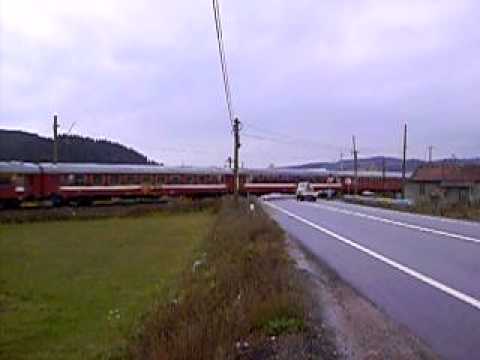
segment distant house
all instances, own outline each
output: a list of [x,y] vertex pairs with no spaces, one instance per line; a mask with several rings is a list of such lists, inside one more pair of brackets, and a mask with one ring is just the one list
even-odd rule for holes
[[474,165],[435,164],[433,164],[435,165],[425,165],[417,168],[405,186],[405,194],[407,198],[416,202],[424,200],[440,202],[449,204],[460,203],[470,203],[480,201],[480,165]]

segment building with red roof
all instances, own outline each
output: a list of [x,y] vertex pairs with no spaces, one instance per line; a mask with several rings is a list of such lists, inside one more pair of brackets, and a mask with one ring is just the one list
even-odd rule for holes
[[480,201],[480,165],[459,165],[448,163],[442,163],[440,164],[430,164],[419,167],[415,170],[405,188],[406,197],[416,202],[420,200],[431,201],[436,201],[441,200],[447,203],[471,203]]

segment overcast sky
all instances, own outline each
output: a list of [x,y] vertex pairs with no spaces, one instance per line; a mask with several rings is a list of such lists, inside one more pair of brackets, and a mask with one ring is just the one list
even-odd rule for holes
[[[235,112],[243,123],[241,155],[247,166],[283,165],[310,161],[337,160],[342,152],[350,156],[352,134],[357,134],[360,156],[401,154],[401,135],[404,121],[409,125],[409,156],[425,158],[426,146],[434,145],[434,156],[480,156],[480,2],[475,0],[390,1],[330,0],[220,0],[223,28]],[[223,165],[232,148],[219,63],[211,0],[157,1],[138,0],[50,1],[0,0],[0,128],[19,129],[51,136],[52,114],[58,112],[63,132],[75,122],[73,133],[98,138],[106,138],[131,146],[153,159],[171,165]]]

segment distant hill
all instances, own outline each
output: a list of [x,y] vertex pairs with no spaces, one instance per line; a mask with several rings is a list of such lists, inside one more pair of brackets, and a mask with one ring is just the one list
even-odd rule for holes
[[[383,164],[385,160],[385,167],[387,171],[402,171],[402,159],[390,157],[375,156],[377,157],[363,158],[358,158],[358,166],[359,170],[381,171],[383,168]],[[354,165],[352,159],[340,161],[334,162],[317,162],[298,165],[288,166],[288,168],[314,169],[323,168],[331,171],[340,170],[353,170]],[[480,158],[474,158],[472,159],[443,159],[434,161],[435,163],[440,162],[446,162],[460,164],[480,164]],[[406,162],[406,168],[407,172],[412,172],[419,166],[426,163],[425,161],[417,159],[408,159]]]
[[[105,140],[99,140],[73,135],[61,135],[59,138],[59,162],[75,162],[84,163],[88,162],[103,163],[115,163],[144,164],[153,163],[145,156],[134,150],[123,145]],[[29,162],[51,162],[53,159],[53,139],[42,137],[35,134],[20,131],[0,130],[0,161],[11,161],[15,160]]]

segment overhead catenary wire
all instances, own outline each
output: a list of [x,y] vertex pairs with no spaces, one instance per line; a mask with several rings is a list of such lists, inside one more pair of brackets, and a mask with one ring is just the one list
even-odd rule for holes
[[[243,134],[244,136],[254,140],[265,141],[276,143],[280,145],[284,145],[296,147],[299,146],[314,146],[325,150],[348,153],[350,150],[348,146],[340,146],[326,143],[322,141],[298,136],[293,136],[288,134],[282,133],[252,124],[249,122],[245,122],[247,132]],[[392,148],[384,148],[368,146],[362,148],[364,155],[375,156],[379,154],[394,154],[395,150]],[[249,131],[250,129],[254,131]]]
[[223,80],[228,113],[230,123],[234,139],[233,144],[234,144],[233,159],[234,190],[234,197],[237,202],[240,190],[239,167],[239,150],[241,145],[240,140],[240,134],[241,124],[238,117],[234,117],[234,112],[233,108],[231,90],[229,80],[225,51],[221,18],[218,0],[212,0],[216,32],[221,68]]
[[229,80],[225,51],[223,39],[223,35],[221,17],[220,13],[218,0],[212,0],[212,4],[213,8],[215,24],[217,39],[221,69],[223,79],[225,96],[227,107],[228,114],[231,126],[233,127],[234,121],[234,113],[232,99],[231,90]]

